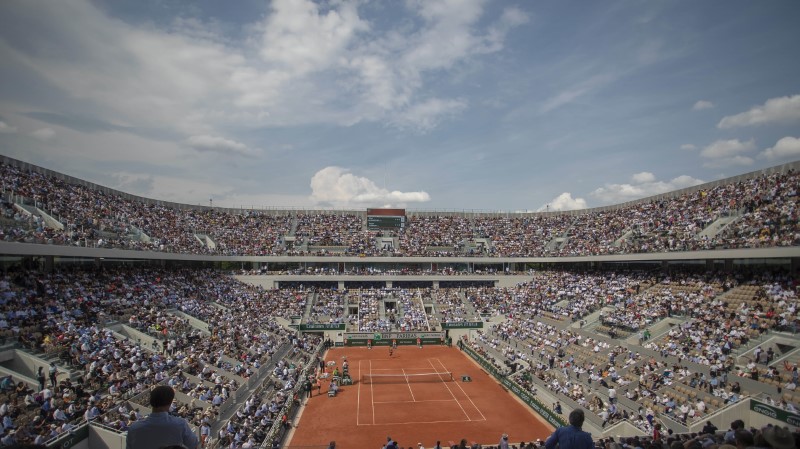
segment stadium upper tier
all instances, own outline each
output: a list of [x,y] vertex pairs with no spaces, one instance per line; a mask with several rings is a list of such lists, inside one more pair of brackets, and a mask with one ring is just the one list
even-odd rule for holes
[[554,257],[709,250],[716,249],[800,246],[800,229],[797,204],[800,181],[798,162],[620,205],[579,211],[539,213],[408,212],[403,229],[377,231],[368,229],[366,211],[315,211],[228,209],[167,203],[126,194],[8,158],[2,158],[3,200],[0,206],[0,237],[1,241],[213,255],[280,256],[284,255],[355,256]]

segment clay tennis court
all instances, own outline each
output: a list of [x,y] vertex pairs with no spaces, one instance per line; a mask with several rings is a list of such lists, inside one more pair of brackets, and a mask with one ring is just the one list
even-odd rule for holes
[[[429,448],[439,439],[444,447],[465,437],[469,443],[498,444],[502,433],[508,433],[512,443],[547,438],[553,428],[503,388],[467,356],[457,349],[440,346],[427,346],[421,349],[415,346],[400,346],[390,359],[387,346],[368,349],[364,347],[335,348],[327,352],[325,361],[336,361],[341,368],[342,356],[347,356],[354,384],[341,387],[337,397],[327,397],[327,382],[323,382],[322,395],[315,395],[308,401],[288,447],[325,446],[334,439],[339,448],[380,448],[389,435],[402,447],[415,446],[419,441]],[[462,375],[469,375],[473,382],[461,382]]]

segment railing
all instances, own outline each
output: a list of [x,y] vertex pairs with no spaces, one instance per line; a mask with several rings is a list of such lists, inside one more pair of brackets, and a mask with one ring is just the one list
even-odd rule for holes
[[565,426],[568,424],[561,417],[549,411],[547,407],[529,393],[521,386],[512,380],[498,372],[496,368],[488,361],[465,343],[462,349],[489,373],[536,412],[551,424],[557,427]]
[[324,340],[318,346],[311,354],[309,361],[299,374],[297,384],[289,394],[286,403],[277,416],[278,416],[259,449],[270,449],[274,443],[279,442],[283,436],[282,429],[283,424],[281,418],[284,414],[288,418],[298,404],[295,404],[293,399],[296,395],[300,397],[305,383],[303,380],[307,378],[311,372],[317,366],[316,356],[321,353],[324,348]]
[[60,435],[55,438],[48,441],[44,444],[49,448],[54,449],[56,448],[61,449],[68,449],[78,444],[89,436],[89,425],[85,420],[82,424],[65,433]]

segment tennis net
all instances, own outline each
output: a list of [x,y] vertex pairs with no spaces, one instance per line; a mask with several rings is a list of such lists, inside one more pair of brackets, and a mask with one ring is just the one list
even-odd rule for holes
[[449,382],[453,381],[453,376],[452,372],[431,372],[427,373],[421,373],[405,374],[401,373],[385,374],[363,374],[361,380],[364,384],[381,384],[404,383],[428,383]]

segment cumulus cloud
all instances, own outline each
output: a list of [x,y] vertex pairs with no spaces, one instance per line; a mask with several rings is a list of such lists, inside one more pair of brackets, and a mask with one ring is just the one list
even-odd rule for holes
[[329,166],[320,170],[312,177],[310,185],[312,190],[310,198],[315,204],[327,205],[342,207],[355,205],[359,206],[370,205],[385,205],[390,204],[398,206],[408,203],[430,201],[429,193],[422,191],[411,192],[391,191],[379,187],[371,180],[365,177],[360,177],[351,173],[346,169],[334,166]]
[[41,128],[32,132],[31,135],[36,138],[45,141],[49,140],[55,135],[55,131],[50,128]]
[[631,183],[607,184],[594,190],[590,195],[599,200],[604,204],[615,204],[638,199],[684,188],[701,184],[705,181],[686,175],[679,176],[667,181],[659,181],[651,172],[643,172],[631,176]]
[[788,136],[782,138],[772,147],[765,149],[759,156],[764,157],[770,160],[795,158],[800,157],[800,138]]
[[734,166],[745,166],[753,164],[754,160],[750,157],[743,154],[753,151],[757,148],[753,139],[744,142],[737,139],[730,139],[728,140],[718,140],[708,145],[700,151],[700,156],[706,159],[704,166],[712,168],[720,168]]
[[699,100],[693,105],[692,110],[696,110],[694,111],[700,110],[709,109],[714,107],[714,104],[712,102],[705,100]]
[[689,151],[693,151],[697,149],[697,146],[693,144],[682,144],[680,147],[681,150]]
[[267,17],[263,31],[260,55],[266,61],[289,70],[298,75],[317,70],[323,70],[336,64],[338,59],[348,48],[358,33],[369,30],[369,25],[359,17],[355,3],[348,1],[339,2],[338,8],[334,6],[326,11],[321,11],[317,4],[311,1],[293,0],[274,0],[271,5],[273,13]]
[[232,140],[223,138],[218,136],[202,135],[195,135],[187,139],[186,143],[192,148],[200,152],[212,152],[230,155],[251,156],[258,154],[256,150],[250,148],[245,144]]
[[0,133],[13,133],[17,131],[16,127],[10,125],[3,121],[0,121]]
[[585,209],[587,208],[587,202],[582,198],[573,198],[570,192],[564,192],[546,204],[537,209],[537,212],[550,211],[561,211]]
[[728,128],[776,123],[796,123],[800,122],[800,95],[794,95],[792,96],[778,97],[767,100],[765,104],[753,107],[749,110],[735,115],[723,117],[716,127],[721,128]]
[[650,172],[643,172],[632,175],[632,180],[637,183],[643,183],[654,182],[656,179],[654,174]]
[[729,157],[753,150],[757,148],[753,139],[743,142],[737,139],[731,139],[729,140],[718,140],[705,147],[700,153],[701,156],[707,158],[720,158]]

